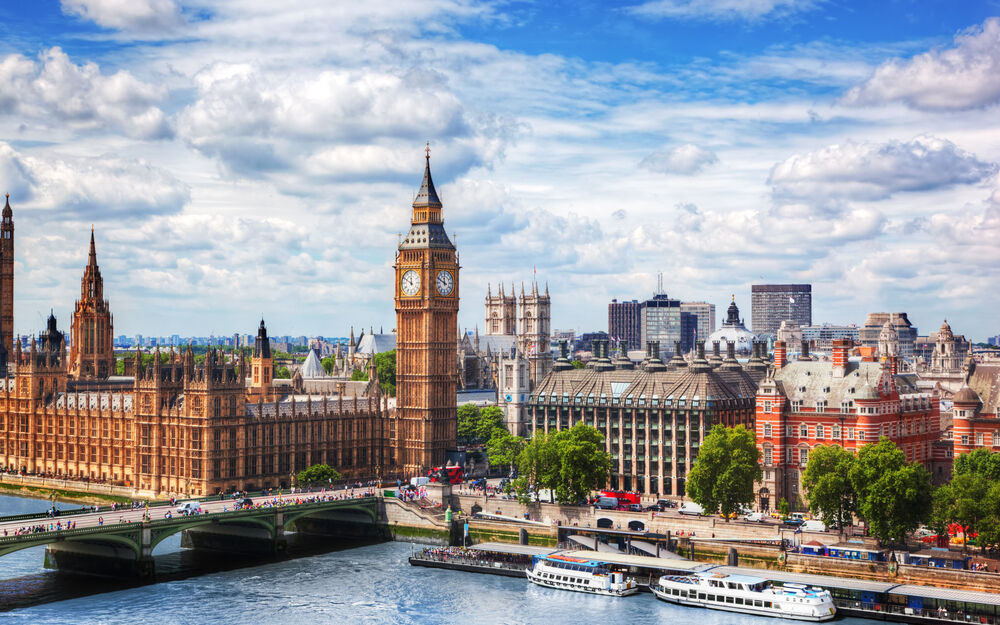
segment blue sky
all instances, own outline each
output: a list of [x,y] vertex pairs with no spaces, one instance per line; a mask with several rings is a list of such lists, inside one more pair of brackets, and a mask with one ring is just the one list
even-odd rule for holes
[[553,328],[603,329],[609,298],[645,298],[661,273],[670,296],[727,305],[730,292],[748,310],[751,283],[813,282],[815,321],[861,322],[870,310],[905,310],[924,333],[948,319],[955,331],[979,339],[1000,332],[994,321],[1000,268],[1000,2],[764,0],[664,0],[612,2],[548,2],[441,0],[359,3],[192,0],[16,0],[0,4],[0,180],[11,195],[17,227],[15,327],[21,334],[39,330],[50,307],[66,323],[78,292],[92,223],[118,334],[252,332],[262,313],[275,333],[343,335],[351,325],[392,328],[392,256],[421,176],[424,141],[432,141],[432,166],[463,264],[460,326],[472,329],[482,316],[487,283],[548,280],[553,298]]

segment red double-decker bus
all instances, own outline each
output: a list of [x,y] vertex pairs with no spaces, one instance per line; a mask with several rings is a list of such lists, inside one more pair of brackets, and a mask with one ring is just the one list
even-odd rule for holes
[[429,469],[428,476],[431,482],[436,482],[454,484],[461,484],[464,480],[464,470],[459,466],[448,466],[446,467],[436,467]]
[[619,505],[640,504],[641,501],[639,493],[614,490],[601,490],[599,493],[599,497],[617,498]]

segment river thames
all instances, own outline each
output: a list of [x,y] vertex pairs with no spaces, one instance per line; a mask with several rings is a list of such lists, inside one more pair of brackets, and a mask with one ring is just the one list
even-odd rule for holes
[[[135,586],[102,579],[61,575],[43,568],[44,548],[33,548],[0,557],[0,621],[37,625],[71,623],[172,625],[181,624],[283,623],[447,624],[520,624],[563,625],[582,623],[617,624],[779,625],[790,621],[669,605],[646,593],[626,598],[613,598],[541,588],[520,579],[409,566],[406,557],[423,546],[402,542],[359,545],[264,563],[240,561],[217,555],[204,557],[180,549],[178,536],[156,548],[158,582]],[[48,501],[0,496],[0,515],[45,511]],[[841,619],[837,623],[858,624],[872,621]]]

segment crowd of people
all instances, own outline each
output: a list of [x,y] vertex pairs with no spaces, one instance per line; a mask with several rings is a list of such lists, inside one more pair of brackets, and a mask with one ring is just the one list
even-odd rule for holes
[[494,566],[498,563],[502,566],[522,569],[531,565],[531,556],[527,555],[495,552],[459,547],[435,547],[423,549],[419,557],[440,562],[453,562],[481,566]]
[[11,531],[5,528],[3,531],[3,537],[12,536],[19,536],[64,530],[76,529],[76,521],[68,521],[64,523],[61,521],[56,521],[55,523],[39,524],[24,526]]

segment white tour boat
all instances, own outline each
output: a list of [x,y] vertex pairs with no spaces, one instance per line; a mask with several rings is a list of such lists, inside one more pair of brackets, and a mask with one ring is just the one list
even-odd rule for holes
[[833,619],[836,614],[836,609],[829,591],[796,583],[773,587],[767,579],[742,575],[730,575],[722,573],[699,572],[688,575],[664,575],[651,589],[657,597],[667,602],[744,613],[818,622]]
[[532,583],[546,587],[611,596],[626,596],[638,592],[639,588],[634,579],[625,577],[622,573],[610,571],[608,563],[594,560],[558,555],[534,556],[531,568],[527,569],[527,577]]

